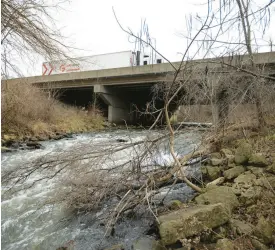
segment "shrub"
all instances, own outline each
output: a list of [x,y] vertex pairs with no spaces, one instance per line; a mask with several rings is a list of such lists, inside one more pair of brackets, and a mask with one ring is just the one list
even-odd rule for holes
[[42,90],[30,84],[24,83],[9,83],[1,86],[2,90],[2,101],[1,99],[2,116],[1,120],[2,126],[2,134],[13,134],[17,136],[34,135],[49,134],[57,132],[74,132],[87,131],[101,127],[103,119],[99,112],[91,112],[87,113],[75,107],[66,106]]

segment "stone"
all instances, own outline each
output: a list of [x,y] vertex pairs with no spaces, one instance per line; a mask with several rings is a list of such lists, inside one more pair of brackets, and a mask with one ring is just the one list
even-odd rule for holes
[[208,189],[211,189],[213,186],[213,188],[217,186],[222,184],[223,182],[224,184],[225,178],[224,177],[220,177],[211,182],[206,185],[207,190]]
[[216,248],[214,249],[219,250],[234,250],[235,248],[233,242],[231,240],[224,238],[226,239],[220,239],[217,241]]
[[50,138],[46,135],[39,135],[38,137],[37,135],[37,140],[40,141],[45,141],[49,139]]
[[131,249],[136,250],[164,250],[166,249],[161,242],[156,241],[154,238],[147,236],[149,237],[142,237],[135,241]]
[[234,179],[234,183],[232,187],[233,192],[238,195],[240,195],[248,189],[252,187],[255,184],[256,180],[256,176],[253,174],[249,172],[247,174],[247,172],[243,174]]
[[35,149],[39,149],[43,147],[42,146],[39,142],[27,142],[26,145],[31,148]]
[[231,187],[220,186],[216,186],[218,187],[206,191],[205,193],[201,194],[195,198],[195,201],[199,204],[211,204],[222,203],[226,207],[228,212],[231,213],[231,211],[235,208],[239,206],[239,204],[238,200],[236,196],[233,192]]
[[33,136],[29,138],[29,141],[34,142],[36,142],[38,140],[37,137]]
[[274,189],[275,187],[275,176],[264,176],[260,178],[255,181],[255,183],[256,185],[264,187],[268,189]]
[[266,171],[270,173],[275,174],[275,161],[274,163],[266,168]]
[[239,235],[250,235],[254,228],[252,224],[244,222],[244,221],[233,219],[231,219],[230,222],[231,228],[236,231]]
[[256,226],[254,231],[254,235],[258,237],[264,244],[270,244],[274,239],[273,235],[275,234],[275,230],[274,225],[271,224],[269,220],[261,216]]
[[194,190],[185,184],[183,183],[176,183],[178,184],[163,187],[158,190],[159,192],[152,196],[152,202],[157,205],[163,204],[168,207],[172,200],[178,200],[182,202],[186,202],[193,198],[195,195],[195,194]]
[[211,158],[215,158],[220,159],[222,158],[222,155],[218,152],[213,152],[215,153],[211,153],[210,156]]
[[224,156],[229,155],[233,155],[233,152],[229,149],[224,148],[220,150],[221,154]]
[[116,139],[117,142],[127,142],[127,140],[119,138],[120,139]]
[[219,167],[207,166],[206,167],[206,171],[207,175],[206,173],[208,179],[213,180],[217,179],[220,175],[220,169]]
[[211,157],[210,164],[213,166],[218,166],[223,165],[228,161],[226,159],[212,158]]
[[245,168],[242,166],[238,166],[234,167],[225,171],[224,172],[224,177],[228,180],[232,179],[237,177],[244,172],[245,172]]
[[262,176],[263,172],[264,172],[264,168],[258,167],[251,166],[247,167],[248,171],[249,169],[250,171],[251,172],[257,176]]
[[66,133],[64,136],[65,138],[70,139],[74,138],[74,135],[71,133]]
[[253,184],[254,184],[256,180],[256,176],[253,174],[249,172],[247,172],[245,173],[240,175],[236,178],[234,179],[234,183],[236,183],[240,184],[249,185],[249,187]]
[[261,154],[252,154],[249,159],[248,163],[254,166],[263,167],[267,166],[268,164],[268,163],[265,157]]
[[255,239],[251,239],[251,242],[253,246],[255,249],[256,250],[268,250],[270,249],[259,241]]
[[208,205],[201,205],[178,210],[165,215],[159,216],[158,219],[160,223],[159,226],[159,230],[161,241],[164,245],[167,245],[175,243],[179,240],[195,235],[197,235],[206,230],[214,228],[224,224],[229,221],[230,217],[225,207],[220,203],[216,204]]
[[227,159],[228,164],[232,164],[234,161],[235,157],[232,151],[228,149],[224,149],[226,148],[222,149],[220,150],[222,151],[220,151],[223,157]]
[[56,140],[60,140],[64,138],[65,138],[65,136],[61,134],[56,135],[58,134],[56,134],[53,139]]
[[234,162],[232,163],[228,163],[227,168],[227,169],[231,168],[236,167],[235,163]]
[[260,197],[262,193],[262,188],[258,186],[251,186],[251,187],[247,189],[242,191],[239,199],[242,203],[246,205],[250,205],[256,202]]
[[235,163],[241,165],[247,163],[252,153],[252,147],[249,143],[243,142],[242,142],[237,148],[235,152]]

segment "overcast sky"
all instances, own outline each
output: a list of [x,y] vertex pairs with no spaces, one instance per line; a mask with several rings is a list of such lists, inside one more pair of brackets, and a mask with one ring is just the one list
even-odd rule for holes
[[[54,13],[54,17],[63,34],[68,38],[66,42],[70,45],[82,50],[75,50],[73,56],[84,56],[114,52],[134,49],[134,45],[129,42],[128,35],[121,30],[116,22],[112,10],[113,6],[122,26],[131,28],[135,33],[138,32],[141,26],[141,20],[146,19],[146,23],[148,24],[151,37],[156,39],[156,43],[157,49],[163,53],[169,60],[174,61],[180,60],[180,52],[183,52],[186,47],[186,42],[178,34],[186,30],[186,15],[198,13],[205,16],[206,10],[205,0],[172,0],[168,1],[160,0],[137,0],[133,1],[127,0],[102,0],[98,1],[86,0],[72,0],[63,6],[65,10],[60,10]],[[40,75],[42,70],[42,65],[43,59],[39,58],[38,62],[34,63],[34,68],[28,67],[27,75]],[[274,17],[270,25],[270,30],[275,30]],[[273,36],[274,41],[275,36],[271,31],[267,31],[267,36]],[[262,3],[267,1],[257,0],[256,2]]]

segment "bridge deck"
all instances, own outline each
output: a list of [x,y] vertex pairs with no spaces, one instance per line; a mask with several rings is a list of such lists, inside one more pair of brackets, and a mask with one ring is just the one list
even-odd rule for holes
[[[180,62],[176,62],[171,64],[167,63],[151,65],[140,66],[119,68],[89,71],[77,72],[62,74],[47,76],[38,76],[22,78],[17,78],[4,81],[5,82],[15,82],[36,84],[44,88],[59,88],[82,87],[93,86],[97,84],[104,85],[140,84],[153,83],[166,80],[167,74],[172,74],[174,71],[173,65],[176,69],[180,66]],[[226,57],[210,59],[203,59],[184,62],[185,65],[192,67],[193,71],[205,69],[207,67],[210,71],[215,72],[221,70],[225,73],[229,72],[230,67],[221,67],[222,62],[234,66],[245,65],[249,63],[249,57],[246,55],[242,56]],[[268,52],[266,53],[262,53],[254,54],[254,62],[259,65],[264,65],[271,66],[272,70],[271,74],[275,74],[275,52]]]

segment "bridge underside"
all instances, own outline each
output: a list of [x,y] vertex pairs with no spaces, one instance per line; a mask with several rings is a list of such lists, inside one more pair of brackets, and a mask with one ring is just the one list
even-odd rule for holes
[[[168,63],[161,64],[99,70],[78,72],[48,76],[38,76],[20,79],[13,79],[7,81],[34,84],[41,88],[49,90],[57,89],[61,90],[60,100],[66,103],[83,107],[95,106],[101,109],[110,122],[118,123],[139,124],[145,125],[153,123],[158,115],[158,109],[163,108],[163,103],[162,98],[157,99],[152,104],[152,86],[160,82],[164,82],[168,84],[173,81],[175,69],[181,66],[183,62],[177,62],[172,65]],[[230,75],[234,78],[241,78],[245,76],[254,77],[242,71],[236,71],[236,68],[241,67],[244,71],[249,70],[250,61],[247,55],[242,56],[226,57],[211,59],[196,60],[188,62],[188,67],[178,75],[177,82],[181,83],[185,82],[189,75],[190,86],[176,96],[177,100],[168,109],[172,112],[176,110],[177,105],[194,104],[208,104],[209,99],[204,92],[202,86],[211,83],[206,89],[210,88],[217,88],[215,94],[220,102],[224,102],[229,87],[221,87],[227,82],[231,85],[236,80],[227,79]],[[275,70],[275,52],[255,54],[254,59],[255,64],[265,75],[274,76]],[[224,77],[224,84],[216,80],[217,75]],[[220,90],[216,87],[221,84]],[[195,95],[196,91],[202,94]],[[246,84],[241,81],[243,86]]]
[[99,109],[108,120],[110,122],[118,124],[123,124],[148,125],[153,123],[158,114],[156,111],[153,115],[152,112],[163,107],[163,102],[157,99],[154,103],[154,107],[152,106],[153,90],[154,83],[147,83],[149,84],[137,85],[113,85],[109,86],[103,85],[96,85],[92,87],[72,88],[63,88],[58,90],[58,98],[61,102],[81,108],[87,109],[91,107],[95,107]]

